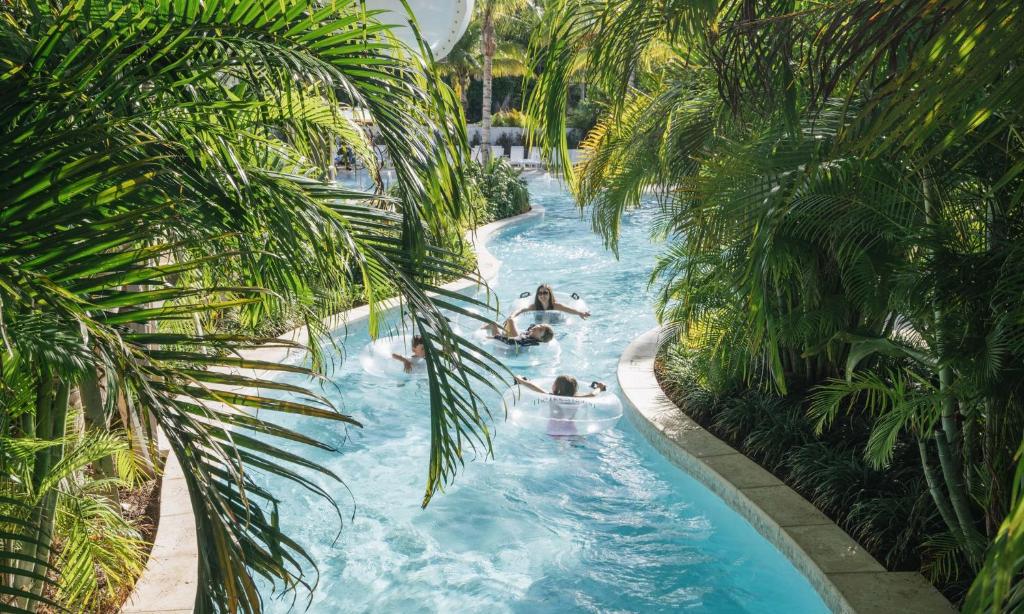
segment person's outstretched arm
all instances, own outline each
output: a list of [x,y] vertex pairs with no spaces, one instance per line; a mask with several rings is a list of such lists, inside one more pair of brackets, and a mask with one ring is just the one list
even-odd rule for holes
[[548,392],[542,388],[525,378],[517,375],[513,377],[518,384],[536,392],[543,394],[548,394]]
[[603,392],[608,388],[604,383],[597,382],[597,387],[593,389],[589,392],[584,394],[580,394],[574,395],[578,398],[594,397]]
[[393,353],[392,358],[399,361],[403,363],[403,368],[405,372],[410,372],[413,367],[412,361],[405,357],[397,353]]
[[584,311],[578,310],[568,306],[561,303],[556,303],[554,307],[556,310],[575,315],[585,319],[591,315],[589,311]]
[[516,310],[510,314],[509,318],[514,318],[518,316],[523,313],[536,310],[532,302],[528,305],[520,308]]

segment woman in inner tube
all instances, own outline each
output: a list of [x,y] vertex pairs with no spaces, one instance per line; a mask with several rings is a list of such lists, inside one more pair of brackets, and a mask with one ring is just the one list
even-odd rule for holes
[[584,394],[578,394],[578,383],[575,377],[564,375],[557,376],[552,385],[552,390],[549,391],[542,388],[526,378],[526,377],[515,375],[514,378],[517,383],[529,389],[542,394],[549,394],[555,396],[580,398],[593,397],[606,390],[607,386],[601,382],[594,382],[591,391]]
[[530,305],[519,309],[510,316],[514,318],[522,313],[529,311],[559,311],[573,315],[577,315],[581,318],[585,319],[591,315],[589,311],[582,311],[574,309],[557,301],[549,284],[541,284],[537,289],[534,295],[534,302]]
[[[584,394],[578,394],[578,383],[575,377],[564,375],[560,375],[554,380],[551,391],[545,390],[524,377],[517,375],[513,377],[517,383],[535,392],[560,397],[581,398],[594,397],[607,389],[606,384],[599,382],[594,382],[591,386],[591,391]],[[564,406],[556,402],[550,402],[549,417],[547,428],[547,434],[554,437],[570,437],[578,435],[574,421],[578,407],[572,406]]]

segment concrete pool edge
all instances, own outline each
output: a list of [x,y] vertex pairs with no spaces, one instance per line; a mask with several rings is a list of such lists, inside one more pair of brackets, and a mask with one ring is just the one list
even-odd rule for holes
[[738,513],[790,561],[809,582],[833,612],[867,614],[898,612],[909,614],[938,614],[957,610],[918,572],[889,572],[837,525],[772,474],[704,429],[689,417],[664,394],[655,376],[654,363],[664,329],[657,327],[634,339],[621,355],[617,370],[618,381],[626,399],[627,413],[639,432],[665,457],[701,483]]
[[144,570],[120,610],[122,614],[160,613],[165,614],[188,614],[194,610],[198,587],[199,554],[194,515],[187,485],[180,464],[173,451],[166,443],[162,432],[158,432],[158,448],[166,457],[161,475],[159,511],[157,530]]
[[[185,614],[193,611],[198,588],[199,553],[191,498],[179,463],[170,447],[166,445],[167,457],[161,479],[161,496],[157,532],[144,569],[128,598],[120,609],[121,614]],[[480,279],[486,284],[496,278],[501,263],[486,249],[486,243],[494,233],[508,226],[543,217],[543,207],[533,206],[529,211],[493,222],[467,232],[465,238],[474,247]],[[244,359],[280,362],[288,359],[292,353],[301,351],[293,348],[252,348],[239,353]],[[369,307],[364,305],[331,316],[326,322],[330,331],[369,317]],[[303,325],[281,335],[277,339],[303,344],[309,341],[309,330]],[[445,290],[456,292],[478,285],[471,279],[461,279],[442,286]],[[234,369],[220,369],[226,372],[239,373],[255,377],[268,377],[270,373],[263,371],[249,371]],[[398,306],[398,299],[390,299],[379,305],[382,312]]]

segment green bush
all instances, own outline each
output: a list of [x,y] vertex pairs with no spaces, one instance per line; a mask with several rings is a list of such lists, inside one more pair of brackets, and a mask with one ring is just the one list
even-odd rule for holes
[[581,134],[585,134],[591,130],[596,124],[602,111],[602,106],[599,102],[592,98],[588,98],[580,101],[567,112],[566,117],[566,125],[570,128],[577,129]]
[[476,190],[483,199],[474,201],[474,208],[477,218],[475,222],[479,224],[502,219],[523,213],[529,210],[529,193],[526,183],[521,177],[521,172],[511,166],[509,162],[502,158],[493,158],[486,166],[475,163],[471,164],[469,178],[474,187],[470,191]]
[[525,116],[520,110],[514,110],[500,111],[492,116],[492,127],[517,127],[522,128],[525,124]]

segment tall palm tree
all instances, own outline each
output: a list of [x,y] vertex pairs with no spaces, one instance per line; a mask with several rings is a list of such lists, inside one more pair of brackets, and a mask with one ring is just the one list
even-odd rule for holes
[[[463,36],[444,59],[438,65],[438,69],[442,75],[450,80],[464,110],[468,109],[467,93],[471,80],[482,78],[481,30],[479,22],[472,21]],[[498,41],[491,65],[491,77],[514,77],[527,75],[526,47],[515,40],[506,38]]]
[[[528,7],[532,8],[535,4],[527,0],[483,0],[476,5],[476,17],[480,25],[480,33],[481,53],[483,57],[482,68],[483,96],[481,122],[481,145],[484,163],[489,160],[491,140],[490,135],[492,120],[492,91],[494,72],[494,60],[499,48],[497,37],[500,29],[513,29],[522,25],[517,22],[517,17],[523,14]],[[526,11],[526,14],[536,15],[536,11]]]
[[[359,295],[371,305],[370,332],[382,328],[380,300],[394,292],[428,348],[432,442],[423,504],[453,476],[467,447],[490,447],[487,413],[476,389],[501,373],[453,333],[440,308],[463,312],[465,299],[437,287],[440,280],[470,274],[449,249],[466,214],[461,182],[467,147],[455,100],[432,68],[400,48],[358,3],[246,1],[115,3],[15,1],[2,6],[0,124],[6,137],[0,145],[0,440],[22,440],[33,453],[18,466],[0,454],[0,603],[7,611],[26,612],[45,602],[59,491],[44,488],[48,477],[66,461],[69,411],[93,412],[92,429],[117,424],[150,440],[159,428],[181,462],[195,512],[201,556],[197,611],[260,611],[257,575],[289,591],[314,583],[303,571],[312,559],[277,526],[278,496],[255,485],[249,471],[275,474],[330,498],[303,470],[335,475],[274,444],[277,440],[328,448],[315,439],[276,424],[273,415],[290,414],[351,426],[359,425],[311,388],[273,381],[273,373],[294,372],[322,379],[319,345],[328,338],[314,306],[342,304]],[[243,358],[241,350],[259,346],[301,348],[298,344],[246,334],[206,332],[195,315],[236,309],[250,323],[289,306],[301,306],[311,332],[312,369]],[[372,118],[396,168],[397,187],[388,197],[346,189],[323,181],[332,148],[339,138],[369,157],[368,136],[342,113],[346,107],[362,107]]]

